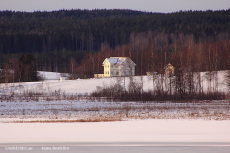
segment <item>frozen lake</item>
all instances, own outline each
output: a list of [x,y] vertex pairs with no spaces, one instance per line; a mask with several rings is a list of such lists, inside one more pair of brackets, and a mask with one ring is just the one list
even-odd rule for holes
[[22,153],[26,152],[37,153],[51,153],[55,152],[62,153],[128,153],[185,153],[229,153],[230,147],[230,120],[225,120],[221,121],[215,120],[194,120],[172,119],[168,120],[150,119],[148,120],[134,120],[110,122],[64,123],[0,123],[0,153]]

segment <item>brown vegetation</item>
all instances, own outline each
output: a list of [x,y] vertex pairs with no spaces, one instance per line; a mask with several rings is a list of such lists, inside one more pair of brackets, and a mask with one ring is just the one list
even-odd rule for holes
[[117,46],[113,49],[106,47],[102,47],[100,51],[96,54],[90,53],[85,56],[81,64],[77,67],[75,73],[87,76],[93,76],[94,72],[98,74],[103,72],[103,68],[101,64],[104,59],[108,57],[129,57],[137,64],[136,69],[136,75],[143,75],[147,72],[156,72],[159,74],[163,74],[165,65],[169,63],[176,67],[189,68],[193,72],[215,71],[222,70],[228,70],[230,63],[229,56],[230,58],[230,40],[220,40],[215,42],[211,41],[204,42],[200,41],[195,41],[194,35],[174,34],[157,33],[150,31],[146,32],[138,33],[132,33],[130,36],[130,40],[127,45]]

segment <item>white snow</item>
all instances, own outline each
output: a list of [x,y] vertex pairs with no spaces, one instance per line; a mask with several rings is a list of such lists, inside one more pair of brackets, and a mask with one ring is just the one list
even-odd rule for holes
[[[87,79],[67,80],[59,81],[59,79],[61,75],[60,73],[50,72],[44,72],[40,71],[39,73],[45,76],[46,80],[41,82],[26,82],[18,83],[0,84],[0,91],[3,92],[8,92],[5,90],[9,90],[10,92],[19,93],[29,90],[34,90],[38,91],[41,90],[47,92],[53,92],[56,90],[60,90],[63,92],[70,94],[82,94],[91,93],[96,90],[98,86],[104,86],[104,85],[108,86],[112,84],[116,84],[119,80],[121,84],[125,84],[127,87],[129,82],[129,78],[128,77],[124,78],[124,77],[105,78],[95,79],[96,78]],[[210,78],[208,78],[207,72],[204,72],[200,73],[201,79],[202,84],[200,85],[204,88],[204,92],[215,88],[220,92],[228,92],[227,82],[227,78],[226,78],[228,71],[218,71],[217,73],[213,73],[210,75],[212,80],[210,84],[209,82]],[[152,76],[135,76],[134,79],[138,83],[142,83],[141,80],[142,78],[143,82],[143,90],[146,91],[151,90],[153,89],[153,85]],[[164,80],[164,87],[166,91],[168,87],[168,85],[167,80],[168,79]],[[155,80],[154,86],[157,86],[160,80]],[[218,77],[218,81],[216,81],[217,76]]]
[[38,71],[39,76],[40,76],[46,80],[59,80],[60,76],[61,78],[61,73],[55,72],[40,71]]
[[[185,104],[179,104],[175,105],[171,103],[167,103],[166,107],[159,104],[152,106],[157,108],[150,111],[147,109],[139,112],[134,110],[129,110],[129,115],[140,116],[144,114],[158,116],[164,114],[168,119],[147,119],[141,120],[133,118],[126,118],[125,121],[105,122],[93,122],[83,123],[79,122],[71,123],[0,123],[0,143],[17,143],[40,142],[226,142],[230,143],[230,120],[222,120],[220,121],[210,117],[197,119],[186,117],[186,115],[199,115],[199,108],[195,113],[191,111],[193,108],[193,103],[183,110],[177,109],[167,109],[171,106],[178,107]],[[64,119],[72,118],[79,119],[79,116],[87,109],[91,109],[87,112],[94,112],[93,109],[100,109],[96,114],[92,113],[86,114],[85,115],[90,117],[95,116],[106,116],[112,114],[105,110],[107,106],[111,108],[115,107],[119,108],[124,106],[127,104],[132,105],[132,107],[138,107],[144,104],[130,102],[128,103],[113,103],[93,102],[81,101],[83,102],[69,101],[43,101],[41,102],[0,102],[1,122],[10,121],[31,120],[32,117],[35,120],[42,119],[38,116],[46,114],[45,120],[50,118],[53,114],[59,119],[63,118],[62,110],[67,112],[70,108],[72,112]],[[41,82],[2,84],[0,86],[0,94],[13,92],[17,94],[30,89],[48,92],[53,92],[60,89],[62,91],[69,94],[81,94],[90,93],[96,90],[98,86],[109,85],[116,82],[118,78],[87,79],[69,80],[59,81],[54,79],[60,78],[60,74],[54,73],[44,73],[44,75],[48,80]],[[211,107],[207,109],[208,103],[203,105],[197,104],[207,112],[215,117],[218,113],[221,116],[229,117],[229,101],[224,101],[226,109],[222,111],[222,107],[214,103],[212,108]],[[217,86],[220,92],[221,91],[227,92],[226,79],[224,78],[225,72],[218,72],[221,76]],[[152,81],[149,76],[143,76],[143,87],[146,91],[153,88]],[[179,111],[183,119],[177,116],[176,119],[171,119],[172,115]],[[204,80],[203,85],[206,87],[212,87],[212,85],[208,85]],[[124,83],[128,83],[128,78],[122,78]],[[159,106],[166,109],[164,110],[157,110]],[[124,115],[127,112],[116,112]],[[140,77],[138,76],[134,78],[140,81]],[[29,118],[22,118],[29,114]],[[61,110],[61,111],[55,114],[56,110]],[[216,112],[213,108],[220,109]],[[99,108],[103,107],[104,111]],[[50,119],[57,119],[55,117]]]
[[111,122],[83,123],[14,123],[6,123],[0,125],[0,143],[12,143],[55,142],[114,142],[230,142],[230,121],[215,121],[193,120],[131,120],[133,121]]
[[132,119],[192,119],[215,120],[229,120],[230,118],[229,102],[225,100],[221,101],[202,101],[181,103],[177,102],[177,103],[170,102],[162,103],[152,102],[148,103],[136,102],[109,102],[95,101],[63,100],[55,101],[37,101],[23,102],[19,101],[13,102],[0,102],[0,123],[19,122],[48,122],[46,121],[55,122],[73,122],[80,121],[78,122],[87,121],[118,121],[122,120],[124,121]]

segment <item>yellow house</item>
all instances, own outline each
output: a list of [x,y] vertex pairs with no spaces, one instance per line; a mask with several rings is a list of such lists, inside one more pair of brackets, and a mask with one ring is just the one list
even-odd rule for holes
[[135,68],[136,64],[128,57],[109,57],[111,58],[107,58],[103,61],[102,65],[104,68],[104,77],[108,77],[121,76],[134,76],[135,74]]
[[165,71],[165,74],[173,75],[175,70],[174,65],[173,67],[170,63],[168,64],[164,67]]

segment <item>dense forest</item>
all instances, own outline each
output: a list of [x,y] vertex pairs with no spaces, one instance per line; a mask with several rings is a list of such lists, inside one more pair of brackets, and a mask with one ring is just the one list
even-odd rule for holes
[[216,38],[216,34],[223,33],[229,33],[230,21],[230,10],[224,11],[193,11],[170,13],[171,14],[141,12],[129,10],[68,10],[59,10],[61,11],[47,12],[36,12],[32,13],[4,11],[0,12],[0,53],[20,53],[35,52],[58,51],[66,50],[75,51],[85,51],[100,50],[102,42],[106,42],[109,46],[113,48],[118,45],[127,44],[131,33],[134,32],[136,33],[143,32],[150,30],[159,32],[163,31],[168,34],[172,33],[175,34],[181,33],[188,34],[193,34],[197,41],[210,39],[215,40]]
[[136,75],[142,75],[149,71],[155,71],[162,74],[164,66],[168,63],[181,67],[189,67],[194,71],[209,71],[229,69],[230,60],[230,10],[210,11],[181,11],[167,14],[161,13],[144,12],[129,10],[59,10],[61,11],[45,12],[36,11],[32,13],[24,12],[0,11],[0,64],[2,64],[8,59],[13,57],[18,58],[21,54],[32,53],[36,59],[37,70],[44,70],[51,71],[66,72],[74,74],[78,77],[92,77],[94,73],[103,73],[101,64],[106,57],[115,56],[130,56],[137,65],[136,70]]

